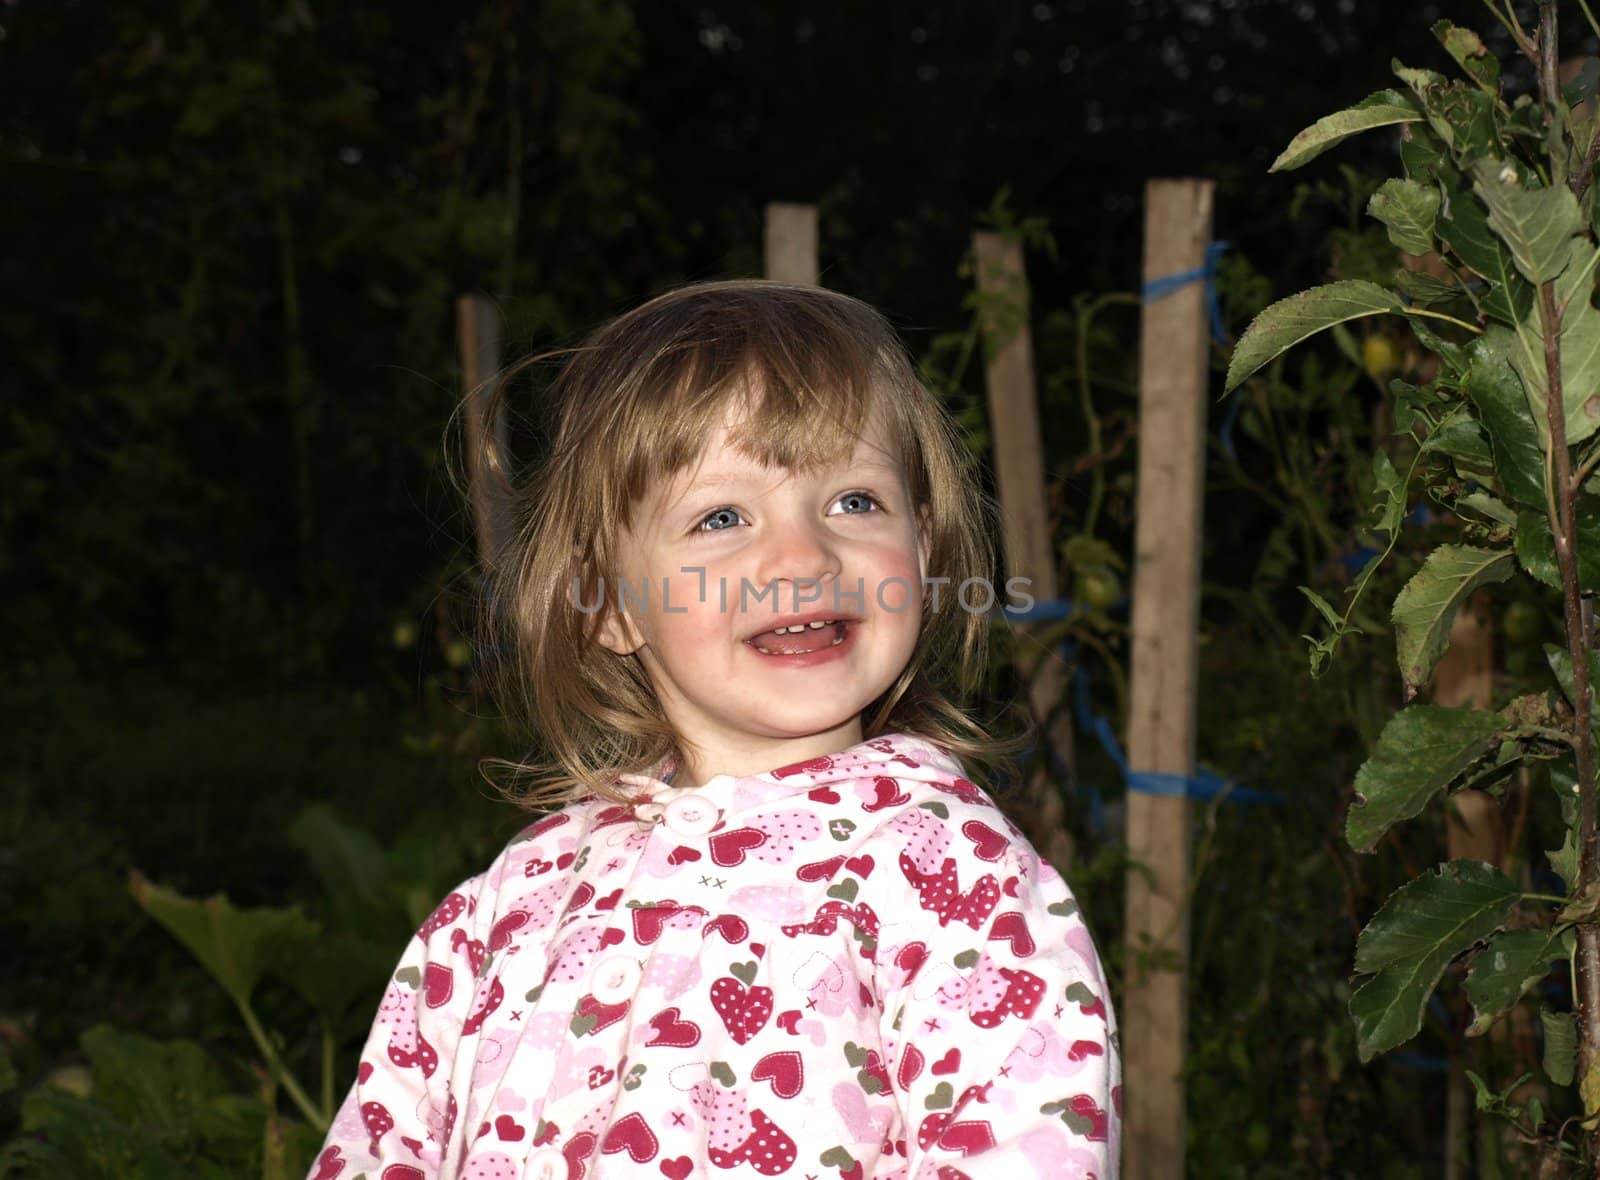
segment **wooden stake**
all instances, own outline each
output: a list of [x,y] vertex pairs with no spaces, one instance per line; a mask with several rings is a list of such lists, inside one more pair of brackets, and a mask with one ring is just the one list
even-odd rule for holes
[[[977,232],[973,238],[979,288],[990,311],[983,325],[989,348],[986,382],[1003,532],[1004,566],[1007,576],[1029,579],[1031,595],[1041,603],[1057,598],[1056,563],[1044,488],[1044,476],[1029,322],[1029,294],[1020,243],[993,232]],[[1028,788],[1028,802],[1022,818],[1035,847],[1064,875],[1073,861],[1073,845],[1066,828],[1060,783],[1048,756],[1039,758]],[[1069,768],[1072,764],[1071,715],[1062,707],[1066,688],[1065,665],[1052,651],[1026,657],[1022,669],[1029,682],[1031,711],[1040,724],[1042,739]]]
[[484,570],[490,569],[511,535],[511,516],[505,484],[488,469],[486,443],[493,436],[496,451],[503,456],[506,448],[504,417],[498,415],[492,425],[489,421],[490,404],[501,365],[501,320],[496,304],[483,296],[465,295],[456,299],[458,346],[462,375],[469,479],[479,561]]
[[765,273],[768,278],[794,284],[815,286],[819,284],[818,241],[818,214],[815,204],[768,203],[765,215]]
[[[1133,586],[1129,758],[1134,770],[1186,776],[1193,774],[1205,426],[1208,400],[1207,311],[1203,284],[1193,283],[1145,307],[1141,324],[1138,494]],[[1185,1098],[1182,1075],[1187,1039],[1188,911],[1190,872],[1190,811],[1187,799],[1130,790],[1126,801],[1129,856],[1145,870],[1128,873],[1126,931],[1129,969],[1119,1022],[1126,1080],[1125,1177],[1129,1180],[1181,1180],[1184,1174]],[[1143,275],[1145,282],[1201,268],[1212,231],[1213,182],[1181,178],[1147,183]]]

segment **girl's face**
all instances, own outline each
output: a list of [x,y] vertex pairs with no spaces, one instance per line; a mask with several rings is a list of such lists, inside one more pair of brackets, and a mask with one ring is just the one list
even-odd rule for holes
[[607,613],[600,639],[612,652],[638,654],[666,713],[687,744],[683,781],[696,785],[714,773],[753,773],[845,748],[862,740],[861,712],[891,685],[909,661],[920,631],[926,545],[901,467],[875,414],[851,454],[821,469],[803,472],[763,466],[729,444],[730,417],[707,445],[699,465],[647,489],[620,541],[620,584],[606,586]]

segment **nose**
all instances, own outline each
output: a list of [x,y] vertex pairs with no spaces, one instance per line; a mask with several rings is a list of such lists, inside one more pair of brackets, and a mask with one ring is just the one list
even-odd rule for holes
[[[805,519],[797,515],[771,519],[764,537],[756,573],[763,586],[787,581],[803,606],[810,587],[809,601],[816,601],[819,587],[828,578],[837,578],[841,570],[841,561],[834,539],[823,522]],[[796,609],[793,601],[786,593],[783,604],[783,610]]]

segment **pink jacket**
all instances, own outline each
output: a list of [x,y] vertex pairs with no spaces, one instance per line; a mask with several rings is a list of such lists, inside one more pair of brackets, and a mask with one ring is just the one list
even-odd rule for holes
[[383,999],[352,1089],[309,1176],[315,1180],[609,1180],[614,1177],[765,1176],[815,1180],[1116,1177],[1120,1123],[1120,1061],[1102,966],[1068,887],[947,754],[920,740],[894,734],[809,762],[750,777],[719,776],[689,792],[641,776],[632,807],[584,801],[547,815],[521,833],[487,870],[447,896],[410,944]]

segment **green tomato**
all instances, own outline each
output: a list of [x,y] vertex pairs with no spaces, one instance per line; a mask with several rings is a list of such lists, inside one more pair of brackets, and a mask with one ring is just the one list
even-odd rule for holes
[[1076,580],[1075,597],[1082,603],[1095,609],[1106,609],[1117,603],[1123,596],[1120,580],[1115,571],[1104,565],[1084,567],[1079,573]]
[[1526,644],[1536,641],[1544,632],[1543,622],[1538,609],[1531,604],[1523,601],[1519,601],[1508,605],[1500,622],[1507,641],[1517,644]]

